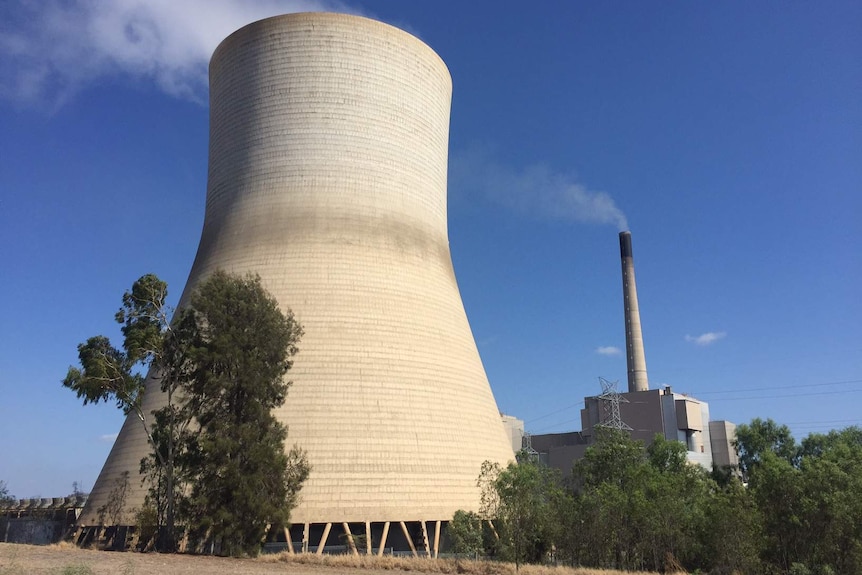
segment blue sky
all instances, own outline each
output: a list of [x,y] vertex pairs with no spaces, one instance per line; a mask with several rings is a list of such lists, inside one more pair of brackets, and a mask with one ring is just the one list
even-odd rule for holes
[[617,231],[622,216],[631,228],[650,383],[709,400],[713,418],[745,423],[758,416],[789,424],[796,436],[862,422],[862,307],[860,303],[862,226],[862,5],[858,2],[509,2],[371,1],[346,3],[134,0],[11,2],[0,5],[0,433],[0,477],[18,497],[64,495],[75,481],[91,489],[123,418],[112,405],[84,406],[59,382],[77,358],[76,345],[94,334],[119,335],[112,320],[124,290],[143,273],[157,273],[178,297],[190,269],[203,221],[207,166],[206,63],[218,40],[245,23],[280,12],[331,8],[381,19],[418,35],[447,61],[454,83],[450,147],[450,243],[462,296],[499,408],[525,420],[533,433],[578,429],[581,398],[600,392],[598,376],[625,383],[624,335]]

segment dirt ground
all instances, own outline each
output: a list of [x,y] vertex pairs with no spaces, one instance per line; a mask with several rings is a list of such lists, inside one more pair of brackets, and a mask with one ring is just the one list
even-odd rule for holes
[[392,575],[393,571],[384,571],[287,563],[269,563],[251,559],[237,559],[182,555],[165,555],[154,553],[143,554],[139,553],[84,550],[69,546],[37,546],[0,543],[0,575],[101,575],[267,575],[271,574],[296,575],[359,575]]
[[[517,575],[515,564],[490,561],[471,561],[461,562],[450,559],[435,560],[388,557],[344,556],[265,556],[255,559],[237,559],[202,556],[84,550],[69,544],[38,546],[0,543],[0,575],[210,575],[396,575],[410,572],[414,575],[462,574],[467,575]],[[584,568],[557,567],[541,565],[521,565],[520,575],[658,575],[645,572],[626,572]]]

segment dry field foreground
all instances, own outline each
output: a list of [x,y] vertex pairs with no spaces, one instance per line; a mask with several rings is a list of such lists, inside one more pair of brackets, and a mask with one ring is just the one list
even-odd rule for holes
[[[255,559],[236,559],[200,556],[127,553],[85,550],[69,545],[36,546],[0,543],[0,575],[229,575],[392,575],[405,572],[481,575],[509,575],[515,573],[514,565],[498,563],[445,560],[378,558],[338,556],[321,557],[276,555]],[[599,570],[522,566],[520,573],[524,575],[611,575],[622,572]],[[647,573],[627,572],[627,575],[651,575]]]

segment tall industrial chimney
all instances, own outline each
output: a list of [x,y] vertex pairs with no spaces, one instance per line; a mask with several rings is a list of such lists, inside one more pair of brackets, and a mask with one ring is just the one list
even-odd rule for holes
[[625,231],[619,233],[622,271],[626,341],[628,388],[629,392],[649,390],[637,295],[632,249],[631,232]]

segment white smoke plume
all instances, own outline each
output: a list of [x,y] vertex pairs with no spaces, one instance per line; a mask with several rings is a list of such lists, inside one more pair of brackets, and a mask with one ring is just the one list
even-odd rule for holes
[[534,217],[566,220],[584,223],[609,224],[615,225],[619,231],[628,230],[627,218],[608,193],[588,189],[569,175],[555,171],[545,165],[534,165],[521,170],[516,170],[493,161],[486,151],[475,148],[455,156],[450,163],[450,189],[461,189],[478,194],[486,199],[516,212]]
[[209,59],[219,42],[239,27],[259,19],[283,13],[321,10],[355,12],[336,0],[177,0],[48,0],[32,2],[24,0],[7,0],[0,9],[0,96],[19,105],[45,107],[55,110],[88,86],[110,77],[122,76],[137,81],[151,81],[169,95],[201,103],[207,100],[207,68]]

